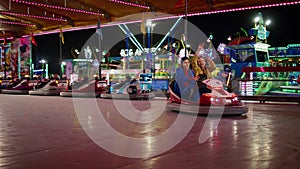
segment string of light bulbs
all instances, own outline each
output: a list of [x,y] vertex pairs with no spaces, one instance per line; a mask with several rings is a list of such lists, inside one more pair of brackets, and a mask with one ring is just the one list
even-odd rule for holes
[[31,18],[42,19],[56,21],[61,21],[65,22],[68,20],[63,18],[50,17],[38,15],[34,15],[21,13],[11,12],[5,11],[1,11],[0,13],[6,15],[11,15],[25,17],[29,17]]
[[109,0],[112,2],[123,4],[131,6],[133,6],[146,9],[150,9],[150,7],[146,5],[142,5],[137,3],[127,2],[129,1],[115,0]]
[[37,25],[34,24],[26,23],[22,22],[18,22],[10,21],[0,20],[0,24],[16,25],[24,26],[33,27]]
[[[300,1],[296,1],[294,2],[288,2],[273,4],[257,6],[248,7],[238,8],[223,10],[212,11],[208,12],[204,12],[192,13],[188,14],[188,16],[208,15],[211,14],[218,13],[222,13],[238,11],[255,9],[266,8],[284,6],[291,5],[295,5],[300,4]],[[79,30],[92,29],[98,27],[95,25],[91,25],[87,26],[75,27],[72,28],[64,29],[64,32],[74,31]],[[126,24],[139,23],[143,21],[141,20],[135,20],[137,21],[133,21],[118,23],[114,23],[102,24],[101,27],[113,26],[121,24]],[[156,18],[150,19],[154,21],[157,20],[171,19],[175,18],[182,17],[185,15],[176,15],[172,16],[158,18]],[[59,30],[52,30],[54,31],[41,32],[33,34],[36,36],[50,34],[55,33],[59,33]],[[17,0],[13,0],[15,1]]]
[[71,8],[66,7],[58,6],[47,4],[35,2],[33,2],[22,0],[10,0],[10,2],[14,2],[24,4],[36,6],[41,7],[50,8],[60,10],[64,10],[74,12],[87,14],[94,15],[99,15],[103,16],[104,14],[100,12],[96,12],[79,9]]

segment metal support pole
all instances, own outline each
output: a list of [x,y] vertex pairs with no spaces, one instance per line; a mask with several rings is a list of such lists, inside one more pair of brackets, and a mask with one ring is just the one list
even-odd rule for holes
[[[59,63],[61,66],[62,60],[62,38],[61,36],[59,42],[60,40],[60,58]],[[60,73],[60,79],[62,76],[62,72],[60,68],[59,75]]]
[[187,1],[189,0],[185,0],[185,19],[184,30],[184,34],[185,38],[184,39],[184,43],[185,57],[187,57],[186,42],[188,37],[187,36],[187,14],[188,6]]
[[150,43],[151,37],[151,31],[150,26],[147,26],[147,46],[148,50],[147,55],[147,67],[148,69],[152,67],[149,65],[152,65],[151,62],[152,61],[150,47],[151,49],[151,41]]
[[30,61],[29,66],[30,79],[33,79],[33,72],[34,68],[32,66],[32,42],[31,38],[33,37],[30,36],[29,48],[30,50],[30,58],[29,63]]
[[99,77],[98,75],[99,79],[102,79],[101,64],[102,60],[102,56],[101,43],[101,37],[102,36],[98,35],[98,38],[99,42],[98,43],[99,47],[98,45],[99,51],[99,57],[98,55],[99,61],[99,66],[98,71]]
[[156,52],[158,49],[160,47],[167,37],[169,37],[169,36],[173,31],[178,24],[181,19],[182,18],[178,18],[174,25],[173,25],[169,31],[163,38],[159,43],[155,49],[154,51]]
[[[7,75],[7,71],[6,67],[7,69],[6,57],[5,44],[3,44],[2,48],[3,52],[4,62],[4,67],[3,65],[4,71],[4,79],[8,78],[7,77],[6,73]],[[2,61],[1,60],[1,62],[2,62]]]
[[21,79],[21,56],[20,51],[21,53],[19,46],[18,49],[18,78]]
[[126,31],[126,44],[127,54],[125,55],[126,59],[125,63],[126,65],[126,69],[129,69],[129,49],[130,51],[129,47],[130,49],[129,40],[130,36],[128,31]]

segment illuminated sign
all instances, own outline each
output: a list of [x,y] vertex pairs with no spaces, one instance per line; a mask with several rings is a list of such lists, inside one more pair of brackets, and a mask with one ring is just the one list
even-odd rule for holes
[[[156,48],[144,48],[144,51],[143,51],[139,49],[121,49],[120,54],[122,57],[135,56],[141,56],[144,52],[145,54],[150,53],[154,54],[156,52]],[[159,51],[162,49],[158,48],[157,51]]]
[[267,52],[268,51],[268,47],[271,46],[269,44],[261,43],[255,43],[254,46],[255,50],[259,51],[263,51]]

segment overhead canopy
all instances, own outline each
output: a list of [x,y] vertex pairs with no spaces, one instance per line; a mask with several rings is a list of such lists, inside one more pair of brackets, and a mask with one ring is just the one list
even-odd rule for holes
[[[19,36],[27,34],[57,30],[61,27],[62,29],[86,26],[97,25],[99,17],[102,24],[113,21],[115,21],[122,17],[132,14],[147,12],[158,12],[175,15],[184,15],[186,10],[185,5],[185,0],[0,0],[0,29],[2,32],[2,37]],[[298,4],[300,1],[290,0],[254,0],[248,1],[226,0],[188,0],[187,10],[189,14],[198,14],[204,12],[209,12],[258,6],[265,5],[270,5],[287,3],[290,4],[290,2]],[[124,3],[118,3],[115,1],[122,2]]]

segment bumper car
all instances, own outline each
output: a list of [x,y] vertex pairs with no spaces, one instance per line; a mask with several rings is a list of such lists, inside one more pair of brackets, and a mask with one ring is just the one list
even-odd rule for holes
[[50,96],[59,96],[61,91],[65,91],[67,89],[64,86],[60,85],[59,86],[59,81],[57,80],[52,80],[49,82],[44,86],[40,88],[34,90],[30,90],[29,93],[29,95],[33,95]]
[[197,83],[199,83],[194,87],[199,89],[189,91],[192,92],[199,92],[198,98],[197,96],[196,99],[182,98],[180,92],[176,91],[176,81],[171,81],[169,85],[169,89],[170,95],[169,101],[167,104],[167,109],[173,111],[189,113],[194,114],[206,114],[239,115],[246,114],[248,111],[248,107],[242,103],[240,103],[236,93],[230,93],[224,89],[223,83],[221,81],[214,79],[208,79]]
[[67,91],[60,92],[60,96],[65,97],[100,97],[101,94],[106,92],[107,83],[108,82],[104,81],[93,80],[89,82],[84,84],[77,88]]
[[29,80],[24,80],[22,81],[17,85],[11,88],[9,88],[2,90],[2,93],[5,94],[28,94],[31,89],[32,91],[34,87],[34,83],[30,83]]
[[39,80],[37,84],[34,88],[34,89],[38,89],[42,88],[47,85],[50,81],[49,79],[43,79]]
[[82,79],[74,81],[70,84],[69,89],[69,90],[76,89],[77,89],[82,86],[88,83],[90,81],[87,79],[80,80]]
[[2,93],[2,90],[9,88],[10,85],[12,80],[6,80],[0,79],[0,93]]
[[130,82],[126,82],[121,84],[117,84],[113,86],[108,86],[106,92],[106,93],[101,94],[102,99],[103,98],[110,99],[121,99],[140,100],[146,100],[151,99],[155,97],[155,94],[148,90],[141,89],[140,83],[136,80],[131,80]]

